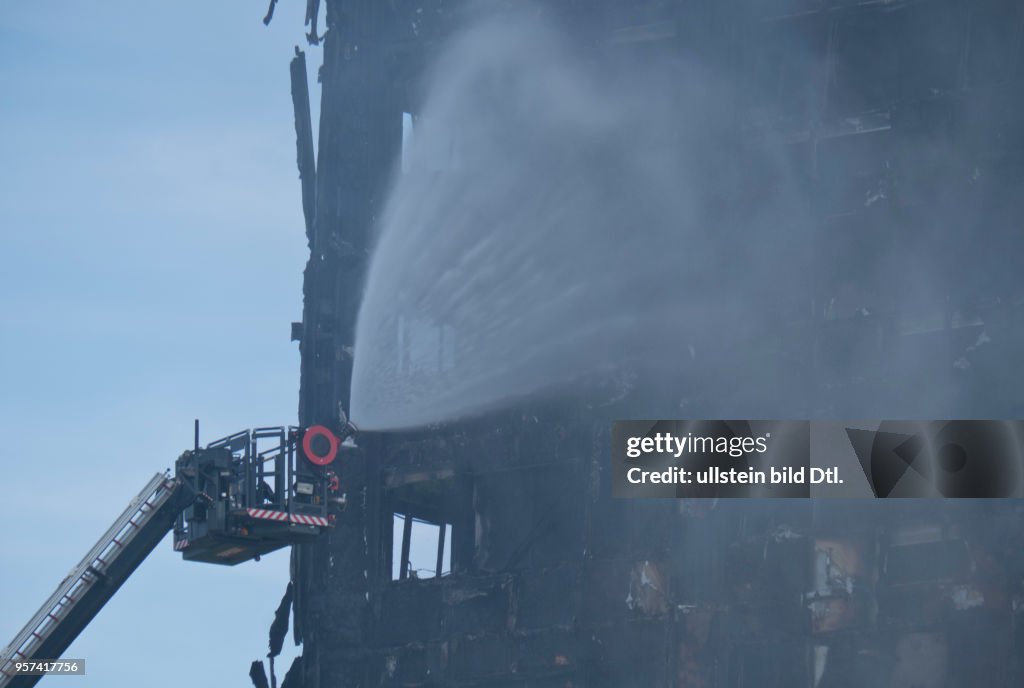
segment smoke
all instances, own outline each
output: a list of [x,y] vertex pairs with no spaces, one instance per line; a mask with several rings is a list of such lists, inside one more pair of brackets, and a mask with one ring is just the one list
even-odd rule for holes
[[[815,182],[808,180],[804,149],[771,134],[745,135],[741,116],[762,85],[723,67],[651,50],[630,56],[612,49],[577,48],[572,37],[528,10],[480,20],[450,40],[425,82],[425,96],[382,216],[357,326],[352,417],[364,429],[412,427],[480,413],[526,398],[617,376],[648,417],[804,417],[821,414],[821,390],[837,399],[825,412],[844,416],[942,416],[953,410],[952,372],[920,365],[934,359],[919,340],[901,341],[883,361],[885,327],[853,321],[904,308],[928,310],[955,289],[976,211],[945,190],[970,186],[968,160],[941,136],[904,134],[900,149],[884,136],[839,136],[821,141]],[[787,61],[806,65],[808,95],[824,70],[800,44],[782,42]],[[812,309],[838,324],[813,336],[808,330]],[[870,372],[884,384],[851,388],[848,382]],[[871,130],[863,120],[846,118],[839,125]],[[975,249],[974,263],[995,258]],[[940,184],[931,182],[935,169],[945,170]],[[973,348],[961,362],[971,366]]]
[[[764,325],[767,315],[802,289],[799,205],[784,159],[770,145],[738,153],[729,114],[733,96],[725,81],[681,61],[647,56],[642,63],[584,61],[564,34],[536,18],[523,13],[484,20],[454,39],[432,70],[425,103],[386,206],[358,321],[352,401],[352,418],[364,429],[416,426],[483,411],[603,371],[630,365],[656,370],[700,369],[705,352],[733,347]],[[764,178],[757,198],[740,198],[744,173]]]

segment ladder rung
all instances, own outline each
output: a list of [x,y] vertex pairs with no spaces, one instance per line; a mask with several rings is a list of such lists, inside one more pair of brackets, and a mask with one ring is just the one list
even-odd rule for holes
[[6,686],[10,677],[8,665],[16,661],[28,660],[70,619],[69,614],[97,582],[110,574],[107,570],[127,551],[136,536],[175,492],[176,483],[157,473],[67,577],[58,585],[57,589],[0,655],[0,686]]

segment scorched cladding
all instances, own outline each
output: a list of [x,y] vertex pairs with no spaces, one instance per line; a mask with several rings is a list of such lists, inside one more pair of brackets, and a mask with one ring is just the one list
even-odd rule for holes
[[[307,688],[390,686],[599,687],[705,686],[722,688],[1019,686],[1024,683],[1022,609],[1024,522],[1018,502],[817,503],[611,500],[608,471],[609,419],[643,413],[643,403],[618,390],[600,388],[588,396],[519,407],[431,431],[364,434],[339,463],[348,505],[329,534],[293,552],[297,638],[303,642],[300,679]],[[806,408],[775,409],[772,386],[701,389],[666,385],[660,407],[700,409],[709,418],[740,408],[767,416],[885,417],[908,407],[892,377],[949,400],[941,411],[953,417],[1020,417],[1021,366],[1012,359],[1024,343],[1020,314],[1024,136],[1020,3],[1000,1],[714,0],[644,2],[548,0],[537,8],[569,26],[596,59],[615,61],[657,52],[713,65],[743,85],[734,107],[735,146],[722,154],[738,170],[764,140],[781,141],[805,195],[809,232],[792,250],[806,255],[807,299],[781,305],[754,359],[780,373],[774,384],[801,391]],[[355,322],[375,226],[402,143],[403,113],[417,114],[423,70],[448,35],[470,20],[476,8],[441,0],[327,0],[320,124],[315,170],[302,56],[292,66],[310,259],[305,272],[303,321],[292,328],[302,350],[300,424],[335,423],[349,402]],[[912,288],[915,260],[922,252],[947,264],[944,295],[918,310],[886,309],[892,295]],[[438,555],[427,567],[409,563],[426,532]]]

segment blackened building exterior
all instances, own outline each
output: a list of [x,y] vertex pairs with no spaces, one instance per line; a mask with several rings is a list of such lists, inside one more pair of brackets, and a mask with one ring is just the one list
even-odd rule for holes
[[[1024,684],[1024,512],[1017,502],[613,501],[608,463],[610,407],[599,416],[579,403],[519,408],[428,432],[364,434],[340,467],[348,505],[329,536],[295,549],[296,635],[303,642],[302,675],[306,688],[391,686],[784,688],[1018,686]],[[807,192],[807,299],[782,311],[781,344],[762,354],[789,385],[805,390],[809,416],[882,417],[903,412],[896,374],[947,398],[948,417],[1021,417],[1021,258],[1024,254],[1024,6],[1008,0],[548,0],[539,7],[573,26],[583,42],[604,56],[650,50],[673,52],[728,70],[743,87],[734,108],[737,148],[756,148],[768,135],[783,142]],[[355,321],[374,231],[402,139],[403,113],[417,113],[418,80],[445,37],[467,20],[464,5],[446,0],[327,0],[319,144],[315,171],[302,89],[295,93],[310,257],[305,273],[303,322],[294,329],[302,354],[300,422],[333,422],[348,403]],[[410,532],[405,516],[435,525],[451,545],[447,576],[406,575]],[[909,267],[922,253],[948,266],[945,290],[913,309],[885,307],[915,274]],[[774,418],[769,389],[737,401]]]

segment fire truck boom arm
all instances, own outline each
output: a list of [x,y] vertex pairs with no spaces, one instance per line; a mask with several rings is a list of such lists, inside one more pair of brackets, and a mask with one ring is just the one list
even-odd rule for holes
[[34,685],[42,676],[15,674],[16,663],[60,658],[62,654],[170,530],[176,517],[193,498],[188,487],[178,480],[159,473],[152,478],[52,594],[0,655],[0,688],[27,688]]

